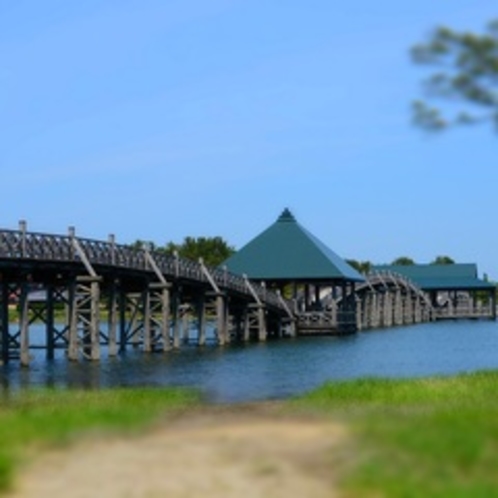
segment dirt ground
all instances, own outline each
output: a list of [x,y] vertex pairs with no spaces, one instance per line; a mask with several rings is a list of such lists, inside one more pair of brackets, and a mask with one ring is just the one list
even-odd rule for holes
[[321,498],[337,496],[335,484],[334,454],[346,437],[346,431],[336,423],[307,417],[284,414],[270,404],[232,407],[213,407],[172,419],[165,419],[146,432],[125,437],[95,436],[73,444],[67,448],[46,452],[31,459],[21,471],[10,498],[85,498],[89,497],[130,498],[188,498],[192,497],[215,498],[278,498],[283,497]]

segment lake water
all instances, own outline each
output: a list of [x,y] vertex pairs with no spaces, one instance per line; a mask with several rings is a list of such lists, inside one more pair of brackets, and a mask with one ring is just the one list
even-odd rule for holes
[[130,349],[116,358],[107,358],[104,351],[102,362],[68,362],[61,351],[57,351],[57,358],[52,361],[45,360],[43,351],[35,351],[30,369],[22,368],[16,360],[1,368],[1,385],[6,389],[33,386],[100,388],[122,386],[186,386],[200,390],[211,402],[238,402],[281,398],[299,394],[319,386],[325,382],[369,376],[382,377],[415,377],[433,375],[445,375],[484,369],[498,369],[498,323],[490,321],[462,321],[458,322],[442,322],[364,332],[344,337],[299,338],[221,347],[210,345],[202,347],[191,345],[172,352],[147,354]]

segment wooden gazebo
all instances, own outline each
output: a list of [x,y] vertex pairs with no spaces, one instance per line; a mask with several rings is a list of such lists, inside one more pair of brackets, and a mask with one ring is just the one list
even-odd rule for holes
[[356,282],[364,281],[364,277],[300,224],[296,220],[289,210],[285,209],[274,223],[224,262],[230,272],[244,274],[253,281],[264,282],[269,287],[279,289],[285,296],[294,299],[298,333],[340,333],[356,331],[356,321],[354,291]]

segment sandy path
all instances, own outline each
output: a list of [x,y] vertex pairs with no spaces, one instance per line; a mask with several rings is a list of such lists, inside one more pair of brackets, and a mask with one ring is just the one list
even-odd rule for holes
[[82,441],[64,450],[52,451],[35,459],[21,471],[15,491],[9,496],[17,498],[85,498],[89,497],[130,498],[153,498],[167,496],[173,498],[204,497],[284,498],[295,497],[312,498],[337,496],[334,490],[333,451],[344,438],[344,429],[329,422],[278,415],[267,410],[240,407],[232,409],[213,408],[175,420],[164,421],[145,434],[116,438],[107,437]]

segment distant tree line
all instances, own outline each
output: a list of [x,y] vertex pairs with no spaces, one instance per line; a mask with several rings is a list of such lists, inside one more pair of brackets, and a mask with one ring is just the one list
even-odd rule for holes
[[168,242],[162,247],[150,241],[137,240],[130,245],[131,249],[140,250],[147,246],[151,251],[170,255],[178,254],[179,257],[192,260],[197,262],[201,258],[207,266],[218,266],[235,252],[235,248],[227,243],[221,236],[209,237],[196,237],[186,236],[181,243],[176,243],[172,241]]
[[[146,246],[152,251],[169,255],[178,254],[179,257],[196,261],[202,258],[206,265],[215,267],[220,265],[234,253],[236,249],[220,236],[208,237],[198,237],[186,236],[181,243],[176,243],[171,241],[162,246],[149,241],[137,240],[129,245],[133,249],[140,250]],[[369,273],[375,264],[368,260],[362,261],[351,259],[346,259],[347,263],[358,271],[363,274]],[[392,261],[389,265],[406,266],[417,264],[412,258],[407,256],[399,256]],[[429,264],[454,264],[455,262],[450,256],[444,255],[438,255]]]
[[[360,261],[353,259],[346,259],[347,263],[358,271],[363,274],[369,273],[371,269],[375,264],[369,261]],[[411,257],[405,256],[399,256],[390,263],[388,264],[395,266],[408,266],[417,264]],[[440,255],[430,262],[430,264],[439,265],[455,264],[455,262],[450,256],[444,255]]]

